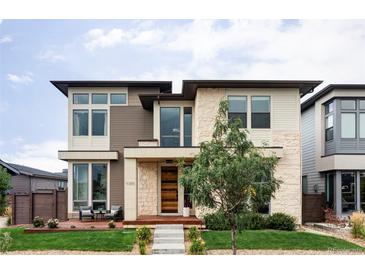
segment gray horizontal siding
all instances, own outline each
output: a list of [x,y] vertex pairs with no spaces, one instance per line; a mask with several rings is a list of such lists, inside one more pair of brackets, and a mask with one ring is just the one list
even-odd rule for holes
[[302,136],[301,140],[302,154],[302,176],[307,176],[308,186],[307,193],[314,193],[314,185],[317,184],[319,192],[324,192],[324,181],[320,174],[316,171],[315,148],[315,108],[311,107],[302,113],[301,118],[301,132]]

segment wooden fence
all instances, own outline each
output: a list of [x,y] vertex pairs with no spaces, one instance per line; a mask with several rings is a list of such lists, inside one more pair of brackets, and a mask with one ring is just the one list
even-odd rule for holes
[[303,194],[302,205],[302,220],[303,224],[309,222],[322,222],[325,220],[324,217],[324,213],[323,209],[325,206],[325,196],[324,192],[319,194]]
[[45,191],[41,191],[29,193],[17,193],[13,194],[11,198],[12,204],[12,224],[25,224],[32,223],[34,217],[38,216],[44,219],[45,223],[49,218],[56,218],[62,221],[67,220],[67,191],[63,190],[49,190]]

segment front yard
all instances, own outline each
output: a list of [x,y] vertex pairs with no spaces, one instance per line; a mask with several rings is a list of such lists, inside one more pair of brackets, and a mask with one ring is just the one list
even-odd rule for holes
[[24,228],[5,228],[0,230],[0,232],[10,232],[13,239],[12,244],[9,251],[40,250],[66,250],[89,251],[125,251],[129,252],[132,251],[135,240],[135,230],[133,229],[116,230],[108,231],[59,232],[55,233],[39,233],[27,234],[23,232]]
[[[359,246],[344,240],[332,237],[303,232],[291,231],[265,230],[246,230],[238,234],[237,241],[237,249],[247,249],[251,250],[255,249],[270,250],[308,250],[337,251],[335,250],[358,251],[365,252],[365,248]],[[230,231],[207,231],[202,233],[202,236],[206,244],[207,250],[227,249],[231,249]]]

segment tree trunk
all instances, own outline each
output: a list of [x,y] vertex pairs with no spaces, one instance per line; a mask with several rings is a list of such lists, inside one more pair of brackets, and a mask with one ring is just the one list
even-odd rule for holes
[[232,250],[232,254],[235,255],[236,255],[237,251],[237,243],[236,245],[237,237],[237,229],[236,224],[235,224],[231,226],[231,236]]

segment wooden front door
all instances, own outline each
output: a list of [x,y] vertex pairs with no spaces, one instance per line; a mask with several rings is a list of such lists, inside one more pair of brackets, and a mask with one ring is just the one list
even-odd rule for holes
[[178,213],[178,168],[174,166],[162,166],[161,169],[161,213]]

